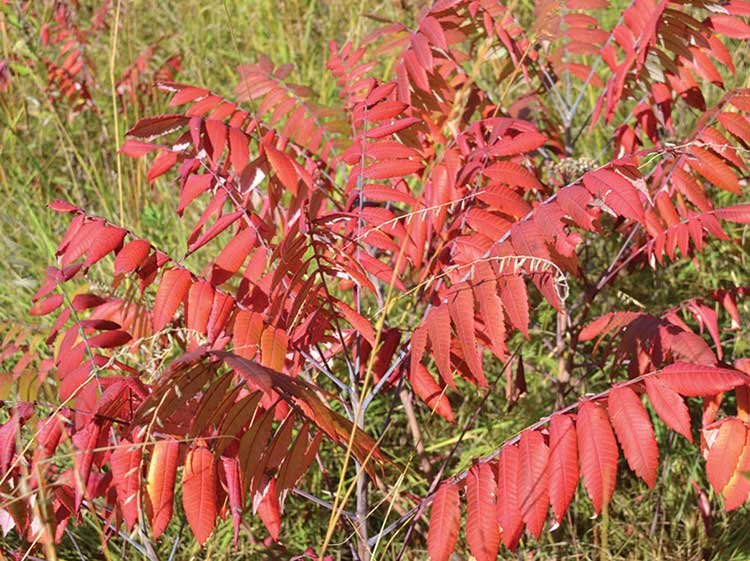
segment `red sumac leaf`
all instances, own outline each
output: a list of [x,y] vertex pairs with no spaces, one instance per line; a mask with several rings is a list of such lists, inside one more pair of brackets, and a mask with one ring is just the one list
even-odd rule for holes
[[156,442],[153,447],[147,478],[147,512],[154,537],[157,538],[163,533],[172,517],[177,465],[179,456],[179,444],[176,440],[164,439]]
[[517,547],[523,528],[523,522],[521,514],[521,498],[519,492],[520,462],[518,445],[507,445],[501,451],[498,458],[497,490],[496,495],[497,499],[496,508],[497,518],[503,544],[512,551]]
[[140,476],[142,448],[138,443],[134,444],[126,439],[122,439],[112,453],[110,461],[113,478],[117,492],[117,499],[126,524],[130,531],[138,520],[139,504],[138,496],[140,487]]
[[268,144],[264,144],[264,149],[269,162],[280,181],[283,186],[293,194],[297,195],[297,185],[299,177],[290,157],[285,153],[280,151]]
[[479,464],[472,466],[468,473],[466,480],[467,509],[466,540],[472,555],[479,561],[495,561],[498,553],[500,536],[496,515],[495,495],[496,485],[491,468],[488,464]]
[[625,457],[631,469],[639,476],[652,488],[656,480],[659,454],[654,432],[650,419],[638,395],[631,389],[627,387],[615,387],[610,392],[608,399],[608,408],[610,419]]
[[690,397],[703,396],[711,396],[728,391],[745,383],[743,376],[738,372],[731,369],[678,362],[664,368],[657,376],[659,380],[664,382],[681,395]]
[[560,523],[575,493],[578,484],[579,476],[577,440],[575,426],[570,416],[557,414],[551,418],[549,428],[549,494],[552,510],[556,520]]
[[401,178],[419,171],[424,167],[421,163],[416,161],[405,159],[398,159],[394,160],[387,160],[375,163],[366,168],[363,175],[368,179],[378,180],[394,178]]
[[521,434],[519,442],[519,455],[520,459],[519,474],[519,499],[522,517],[530,533],[539,539],[544,525],[549,504],[548,485],[548,465],[549,450],[541,434],[531,430],[526,430]]
[[43,300],[36,302],[29,311],[30,315],[39,316],[47,315],[60,307],[64,300],[64,294],[55,294]]
[[457,485],[450,483],[443,483],[438,489],[433,501],[427,538],[428,553],[432,561],[449,561],[457,540],[460,524],[459,491]]
[[724,506],[726,511],[730,511],[735,509],[742,505],[747,499],[750,494],[750,431],[746,430],[746,439],[738,460],[736,468],[729,481],[722,490],[722,494],[725,500]]
[[449,401],[442,387],[434,380],[432,376],[422,364],[417,363],[414,367],[410,369],[409,377],[409,381],[416,394],[434,411],[439,415],[451,423],[455,422],[452,409]]
[[721,424],[719,431],[709,450],[706,462],[706,471],[708,479],[713,488],[719,493],[723,492],[732,479],[736,472],[747,441],[747,430],[744,423],[735,418],[729,418]]
[[118,253],[115,260],[114,274],[128,273],[133,271],[140,266],[150,253],[151,245],[147,242],[143,240],[133,240],[124,246]]
[[79,208],[75,206],[67,201],[61,200],[53,200],[47,205],[50,209],[56,212],[67,213],[74,213],[79,211]]
[[464,359],[480,387],[487,387],[487,382],[483,370],[481,358],[477,348],[474,325],[474,299],[470,287],[465,283],[454,286],[448,297],[448,307],[451,318],[455,326],[459,341],[463,350]]
[[191,285],[191,274],[187,270],[175,268],[166,270],[163,275],[157,291],[152,317],[153,327],[154,331],[161,331],[172,319],[180,304],[181,304]]
[[681,434],[691,442],[693,441],[691,430],[690,416],[686,405],[681,396],[668,385],[654,376],[644,379],[648,397],[655,411],[666,425],[677,432]]
[[584,401],[579,408],[577,419],[577,432],[581,471],[585,488],[592,501],[596,514],[600,513],[603,507],[610,501],[616,484],[618,452],[616,440],[605,411],[602,407],[590,401]]
[[261,363],[265,366],[277,371],[283,371],[285,359],[287,353],[288,337],[284,330],[269,326],[264,330],[260,340],[261,356]]
[[500,293],[505,311],[507,315],[511,325],[520,331],[528,338],[529,313],[528,294],[523,278],[515,275],[504,275],[499,278]]
[[84,264],[84,268],[94,264],[113,251],[121,245],[127,232],[126,230],[118,227],[107,226],[100,231],[92,243],[87,254]]
[[199,544],[204,545],[213,530],[217,514],[216,495],[216,471],[213,454],[204,446],[199,445],[188,452],[185,462],[182,482],[183,488],[183,505],[188,522]]

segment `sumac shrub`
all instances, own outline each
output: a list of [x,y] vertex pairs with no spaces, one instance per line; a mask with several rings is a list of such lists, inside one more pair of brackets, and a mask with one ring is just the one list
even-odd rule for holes
[[[188,83],[157,82],[170,109],[132,124],[121,152],[149,161],[148,179],[172,185],[175,211],[191,229],[186,246],[173,255],[125,225],[60,200],[49,205],[71,220],[30,312],[54,317],[45,335],[50,354],[36,357],[7,339],[8,381],[18,387],[0,431],[0,458],[3,529],[30,543],[52,547],[86,513],[99,522],[105,542],[119,532],[148,552],[180,511],[201,545],[224,518],[238,540],[243,518],[259,517],[273,541],[284,540],[284,505],[297,500],[331,511],[328,530],[307,556],[325,555],[338,531],[350,536],[344,554],[365,560],[394,540],[396,558],[411,548],[426,548],[432,561],[447,561],[456,546],[483,561],[538,540],[544,530],[561,524],[576,493],[588,496],[594,514],[606,513],[619,480],[636,477],[653,488],[660,470],[659,434],[665,427],[696,445],[695,462],[704,454],[707,480],[728,511],[744,504],[750,492],[750,363],[742,354],[741,310],[748,270],[737,270],[711,291],[657,289],[675,275],[684,278],[747,246],[746,158],[750,135],[750,90],[736,88],[735,66],[750,34],[746,2],[632,0],[619,15],[602,0],[539,1],[518,16],[494,0],[444,0],[421,12],[414,27],[388,23],[357,44],[331,45],[328,68],[338,81],[339,103],[321,106],[312,89],[289,80],[291,69],[265,60],[241,66],[230,98]],[[543,392],[550,413],[508,439],[487,443],[492,449],[465,469],[456,462],[465,432],[489,415],[504,387],[508,410],[530,392]],[[430,454],[422,439],[427,424],[454,434],[455,447]],[[305,492],[303,474],[322,468],[331,487],[325,497]],[[400,430],[414,438],[413,454],[387,447],[390,432]],[[417,493],[399,489],[404,473],[427,481]],[[617,298],[624,286],[639,298]]]

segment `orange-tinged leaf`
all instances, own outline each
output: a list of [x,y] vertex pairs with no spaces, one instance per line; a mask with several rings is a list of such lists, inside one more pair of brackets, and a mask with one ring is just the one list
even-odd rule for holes
[[659,454],[654,432],[649,416],[637,394],[628,387],[615,387],[610,392],[608,399],[608,408],[610,419],[625,457],[631,469],[646,482],[649,487],[653,488],[656,480]]
[[691,152],[697,158],[689,161],[690,166],[708,181],[717,187],[737,195],[741,195],[741,187],[738,178],[729,166],[718,156],[704,149],[697,146],[691,146]]
[[590,401],[585,401],[580,405],[577,420],[577,432],[581,471],[585,488],[592,501],[596,514],[600,513],[603,507],[610,501],[616,484],[618,452],[616,440],[605,411],[602,407]]
[[495,495],[496,485],[491,468],[488,464],[479,464],[471,467],[466,479],[467,513],[466,530],[466,540],[470,551],[477,561],[495,561],[498,553],[500,536],[496,515]]
[[578,484],[579,476],[577,440],[575,426],[570,416],[557,414],[551,418],[549,428],[549,446],[550,450],[549,467],[549,493],[552,510],[556,520],[560,523],[575,493]]
[[152,314],[153,329],[158,332],[162,330],[172,319],[179,306],[182,302],[190,287],[191,283],[191,275],[187,270],[174,268],[166,270],[163,275],[157,291],[155,302]]
[[186,457],[182,481],[183,489],[183,496],[182,501],[188,522],[199,544],[203,546],[214,529],[216,516],[218,512],[216,502],[216,471],[213,454],[204,446],[199,445],[189,451]]
[[740,453],[736,468],[729,481],[721,492],[725,500],[724,506],[726,511],[730,511],[735,509],[742,505],[747,499],[750,494],[750,431],[746,431],[746,439],[741,453]]
[[186,310],[186,325],[188,329],[196,331],[201,334],[205,333],[214,299],[214,290],[210,283],[205,281],[201,281],[192,284],[189,290],[188,297],[188,304]]
[[283,371],[287,351],[288,337],[284,330],[269,326],[263,331],[260,342],[261,354],[261,363],[265,366],[277,371]]
[[154,537],[158,538],[167,527],[172,517],[173,509],[174,491],[179,453],[179,443],[172,439],[157,440],[154,445],[149,466],[147,481],[147,510]]
[[727,485],[731,480],[736,471],[747,440],[747,430],[744,423],[734,418],[729,418],[721,424],[718,434],[710,448],[706,462],[706,471],[709,482],[718,493],[722,493]]
[[432,561],[449,561],[457,540],[460,524],[459,491],[457,485],[450,483],[443,483],[438,489],[433,500],[427,539],[428,553]]
[[549,504],[548,485],[548,463],[549,451],[541,434],[531,430],[526,430],[521,434],[519,442],[519,457],[520,461],[519,478],[519,499],[522,517],[530,533],[539,539],[545,522]]
[[240,310],[235,317],[232,338],[234,352],[240,356],[251,360],[255,358],[263,329],[263,320],[261,314],[254,312],[249,312],[244,310]]

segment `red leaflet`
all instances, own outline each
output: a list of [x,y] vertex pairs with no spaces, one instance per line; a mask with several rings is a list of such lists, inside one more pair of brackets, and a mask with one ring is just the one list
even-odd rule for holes
[[442,305],[433,309],[427,318],[426,323],[433,355],[436,364],[441,377],[446,384],[453,389],[457,389],[453,381],[453,375],[450,360],[450,343],[451,339],[450,318],[450,313],[447,306]]
[[214,261],[212,269],[211,280],[214,285],[218,285],[224,282],[230,278],[238,271],[249,254],[255,245],[257,238],[254,228],[248,227],[243,230],[231,239],[219,254]]
[[375,346],[375,332],[370,322],[342,301],[337,300],[336,305],[343,315],[346,320],[359,332],[370,345]]
[[181,127],[187,122],[187,118],[180,114],[168,114],[155,117],[144,118],[138,121],[131,129],[126,132],[126,135],[150,140],[173,131]]
[[181,269],[169,269],[164,272],[156,294],[155,302],[152,314],[153,331],[161,331],[173,319],[174,315],[187,293],[191,285],[191,275],[187,270]]
[[501,274],[499,281],[500,293],[505,310],[511,325],[520,331],[528,338],[529,334],[528,330],[529,318],[528,295],[524,281],[522,277],[514,275]]
[[276,174],[283,186],[295,196],[297,193],[297,185],[299,178],[298,174],[291,159],[285,153],[278,150],[269,144],[264,144],[263,146],[267,157],[272,168]]
[[[736,468],[722,491],[725,501],[724,506],[727,511],[731,511],[740,506],[745,502],[750,494],[750,431],[746,431],[746,439],[743,447],[738,459]],[[711,451],[709,451],[709,459],[711,456]]]
[[230,458],[222,455],[221,459],[226,483],[230,509],[233,522],[234,534],[234,543],[237,544],[243,506],[239,468],[239,464],[236,458]]
[[448,297],[448,306],[449,312],[455,326],[459,341],[463,350],[464,357],[472,373],[480,387],[487,387],[487,382],[483,370],[481,358],[477,348],[474,327],[474,301],[470,287],[466,284],[460,284],[453,287]]
[[638,192],[629,180],[612,170],[598,170],[584,175],[584,184],[591,194],[602,199],[615,213],[639,222],[644,220],[644,212]]
[[217,514],[216,495],[216,472],[213,454],[204,446],[199,445],[189,451],[186,457],[182,480],[183,488],[183,507],[189,524],[198,542],[203,545],[213,531]]
[[600,513],[603,507],[607,505],[611,498],[616,484],[618,452],[617,444],[605,411],[602,407],[590,401],[585,401],[580,405],[577,420],[577,432],[581,471],[585,488],[592,501],[596,514]]
[[692,442],[691,426],[689,413],[683,399],[670,386],[666,384],[657,377],[652,376],[645,379],[645,383],[648,397],[656,412],[665,424]]
[[72,437],[72,441],[76,450],[74,458],[75,467],[80,477],[80,481],[76,482],[75,501],[75,507],[76,511],[79,509],[85,495],[91,469],[94,454],[94,450],[100,434],[100,426],[94,423],[89,423],[82,429],[77,431]]
[[32,315],[37,315],[41,316],[49,314],[60,307],[64,300],[64,294],[55,294],[43,300],[36,302],[30,310],[29,313]]
[[513,187],[519,186],[529,190],[539,190],[543,188],[536,176],[524,167],[511,161],[498,161],[483,170],[483,174],[490,178]]
[[708,181],[721,189],[725,190],[737,195],[741,195],[741,187],[738,178],[728,165],[720,158],[714,154],[697,146],[692,146],[690,149],[696,159],[690,160],[690,166],[697,171]]
[[746,224],[750,223],[750,203],[745,203],[722,208],[715,211],[716,217],[725,220],[741,224]]
[[134,444],[126,438],[119,442],[117,447],[113,452],[110,460],[114,482],[117,490],[117,499],[126,524],[129,530],[133,528],[138,518],[139,508],[139,492],[141,480],[141,466],[142,448],[140,444]]
[[134,240],[125,245],[118,253],[115,259],[115,274],[127,273],[133,271],[141,265],[148,256],[151,248],[150,244],[143,240]]
[[539,539],[547,514],[549,504],[548,483],[549,474],[547,465],[548,461],[549,451],[541,434],[535,431],[527,430],[521,434],[519,445],[519,456],[520,460],[519,473],[519,499],[522,517],[530,533]]
[[717,436],[711,445],[706,463],[706,472],[709,481],[716,491],[721,493],[730,481],[735,473],[741,457],[743,454],[747,437],[747,431],[744,423],[731,417],[722,423]]
[[549,494],[551,506],[556,520],[560,523],[575,493],[579,478],[577,437],[575,427],[571,416],[558,414],[551,418],[549,428]]
[[90,247],[85,261],[83,267],[85,268],[97,262],[121,245],[127,231],[121,228],[107,226],[98,232]]
[[269,326],[264,330],[260,340],[261,356],[261,363],[266,366],[280,372],[284,370],[284,364],[287,351],[288,337],[285,331]]
[[625,457],[631,469],[638,475],[653,489],[656,479],[659,455],[652,424],[646,411],[638,395],[628,387],[615,387],[610,392],[608,399],[608,408],[610,419]]
[[206,282],[197,282],[192,284],[189,290],[186,311],[186,325],[188,329],[194,330],[201,334],[205,333],[214,299],[214,291],[210,283]]
[[263,320],[260,314],[243,310],[239,310],[234,321],[232,340],[234,352],[239,355],[250,360],[254,359],[257,351],[263,329]]
[[502,303],[497,290],[497,284],[490,265],[485,262],[480,262],[476,268],[476,282],[472,285],[479,308],[485,331],[490,339],[493,353],[500,358],[505,357],[505,326]]
[[521,514],[521,498],[519,489],[520,467],[519,448],[515,445],[506,445],[500,452],[498,457],[497,496],[496,511],[503,544],[512,551],[517,547],[523,528],[523,522]]
[[364,176],[369,179],[376,180],[388,179],[397,177],[401,177],[415,173],[421,170],[423,166],[420,162],[406,159],[400,159],[396,160],[387,160],[373,164],[366,168],[364,172]]
[[658,379],[667,384],[678,393],[684,396],[710,396],[725,392],[746,383],[741,373],[731,369],[697,365],[682,362],[678,362],[665,368],[657,375]]
[[156,441],[153,447],[147,478],[147,512],[155,539],[163,533],[172,517],[173,509],[174,489],[179,452],[179,443],[171,439],[165,439]]
[[50,209],[56,212],[67,213],[74,213],[80,210],[75,206],[67,201],[61,200],[53,200],[47,205]]
[[472,467],[467,474],[466,483],[467,506],[466,541],[473,556],[479,561],[495,561],[498,553],[499,543],[499,530],[496,518],[496,509],[494,496],[496,485],[492,471],[488,464],[479,464]]
[[443,483],[438,489],[433,500],[427,539],[428,553],[432,561],[448,561],[454,549],[458,536],[460,522],[459,491],[457,485],[450,483]]
[[106,331],[93,337],[88,338],[87,341],[88,346],[94,348],[113,348],[121,346],[131,340],[131,335],[125,331],[117,330],[113,330],[111,331]]
[[443,388],[434,380],[432,376],[423,365],[417,363],[414,367],[410,369],[409,381],[416,394],[434,411],[439,415],[451,423],[455,422],[451,406]]
[[254,498],[254,505],[256,505],[257,512],[269,533],[274,541],[278,541],[280,529],[280,508],[276,488],[276,479],[271,479],[266,486],[258,499],[258,497]]

